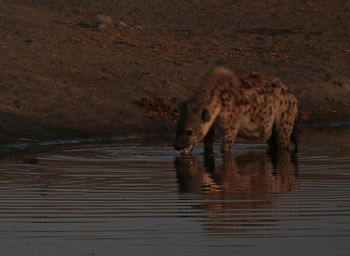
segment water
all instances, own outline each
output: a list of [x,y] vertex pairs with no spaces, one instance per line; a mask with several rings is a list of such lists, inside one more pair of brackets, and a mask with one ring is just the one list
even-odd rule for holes
[[[273,158],[266,153],[266,146],[259,144],[236,144],[232,151],[232,155],[224,156],[218,153],[212,157],[203,157],[201,145],[188,157],[178,158],[168,142],[145,142],[137,139],[107,144],[68,145],[48,148],[45,153],[34,153],[16,157],[3,157],[0,161],[0,251],[2,255],[211,255],[350,255],[350,128],[324,130],[309,130],[301,136],[300,151],[296,157],[291,157],[289,153],[281,153]],[[38,157],[39,165],[22,164],[22,159],[26,157]],[[215,145],[216,152],[220,145]]]

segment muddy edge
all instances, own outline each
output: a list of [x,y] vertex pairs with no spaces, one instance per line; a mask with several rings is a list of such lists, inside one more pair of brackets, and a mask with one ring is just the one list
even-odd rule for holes
[[159,0],[148,4],[141,0],[131,2],[127,0],[84,1],[22,0],[10,1],[0,0],[0,96],[0,138],[2,142],[13,141],[20,138],[32,140],[50,140],[61,138],[119,136],[131,134],[165,133],[172,134],[176,115],[162,115],[162,109],[150,114],[150,108],[144,104],[144,99],[175,98],[178,102],[188,97],[198,85],[200,77],[214,64],[225,64],[234,69],[258,71],[277,76],[288,85],[297,96],[303,125],[350,122],[350,21],[348,1],[290,1],[286,3],[278,1],[208,1],[203,2],[182,0],[170,3]]

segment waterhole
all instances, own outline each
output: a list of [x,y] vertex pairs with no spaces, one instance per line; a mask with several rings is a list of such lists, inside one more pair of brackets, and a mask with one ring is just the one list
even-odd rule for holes
[[[170,145],[170,140],[160,141],[137,139],[106,143],[94,143],[51,147],[47,150],[15,157],[3,156],[0,161],[0,255],[209,255],[350,255],[350,128],[345,128],[302,130],[299,153],[293,155],[288,152],[268,153],[266,145],[239,143],[234,146],[230,155],[223,155],[218,152],[220,147],[219,140],[215,145],[216,154],[207,157],[202,154],[203,148],[202,143],[188,156],[178,156]],[[33,162],[23,161],[25,157],[39,160]]]

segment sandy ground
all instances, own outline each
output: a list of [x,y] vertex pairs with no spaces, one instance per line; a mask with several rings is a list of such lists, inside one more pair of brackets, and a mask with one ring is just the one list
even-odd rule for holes
[[[291,1],[273,0],[266,1],[254,0],[249,1],[239,0],[179,0],[175,1],[115,0],[94,1],[86,0],[0,0],[0,140],[11,141],[21,138],[31,140],[41,140],[87,136],[92,137],[155,133],[172,133],[175,126],[174,115],[161,115],[166,109],[152,107],[152,99],[159,98],[174,102],[188,98],[197,86],[201,76],[214,65],[223,63],[234,69],[259,71],[280,77],[298,97],[301,121],[305,124],[344,122],[350,122],[350,2],[346,0]],[[111,17],[104,26],[99,26],[94,18],[98,13]]]

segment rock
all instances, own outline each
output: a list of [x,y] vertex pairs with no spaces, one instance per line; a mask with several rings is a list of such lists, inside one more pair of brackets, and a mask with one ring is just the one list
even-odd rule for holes
[[119,27],[127,27],[128,26],[125,22],[121,21],[119,21],[117,25]]
[[138,30],[143,31],[143,27],[138,25],[134,26],[132,26],[122,21],[118,21],[115,26],[117,28],[125,29],[134,30]]
[[94,16],[90,22],[90,27],[99,28],[106,28],[112,26],[113,24],[112,18],[106,15],[102,14],[97,14],[95,17]]
[[35,158],[27,158],[29,159],[24,159],[22,160],[23,164],[39,164],[39,159]]
[[138,30],[143,31],[143,27],[138,25],[137,25],[134,27]]

